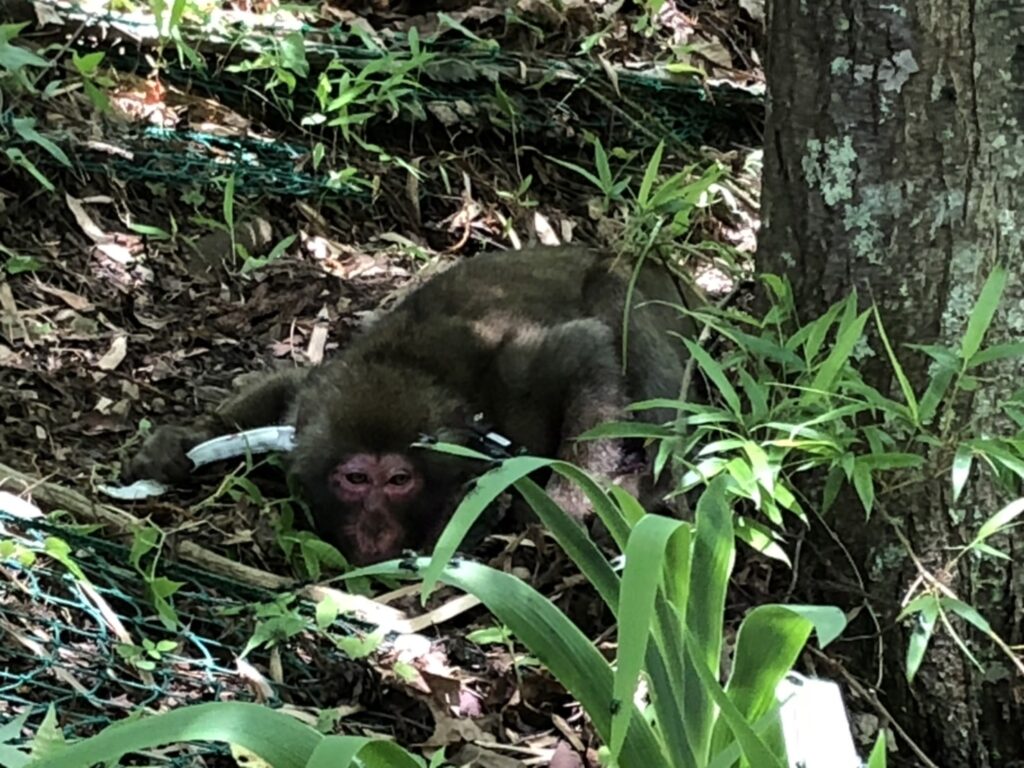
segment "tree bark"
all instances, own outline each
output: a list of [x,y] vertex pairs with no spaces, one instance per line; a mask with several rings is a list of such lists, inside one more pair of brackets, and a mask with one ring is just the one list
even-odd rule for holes
[[[906,349],[906,343],[957,344],[982,282],[997,261],[1007,264],[1011,278],[987,342],[1020,341],[1024,330],[1024,186],[1024,4],[1001,1],[907,0],[873,4],[862,0],[770,0],[768,12],[768,90],[760,269],[790,276],[805,321],[856,287],[863,304],[875,300],[905,370],[919,393],[929,380],[929,359]],[[849,593],[821,594],[823,580],[862,582],[879,623],[857,619],[846,635],[865,637],[840,647],[847,668],[878,692],[881,702],[935,764],[945,767],[1024,766],[1024,684],[1005,656],[977,632],[963,630],[985,671],[976,669],[945,632],[938,631],[915,683],[906,683],[904,663],[910,628],[894,622],[916,569],[892,527],[877,513],[865,525],[863,508],[847,502],[827,516],[859,571],[855,579],[839,557],[826,575],[824,564],[800,570],[808,596],[852,607]],[[883,500],[924,565],[935,570],[950,559],[950,549],[969,542],[981,523],[1010,499],[976,472],[970,491],[952,503],[948,454],[930,457],[942,472],[935,480],[887,495]],[[1024,573],[1012,563],[967,557],[949,580],[952,590],[983,613],[1003,640],[1020,645]],[[960,415],[972,418],[972,433],[1009,434],[997,405],[1018,388],[1024,365],[1014,360],[984,369],[988,377],[978,391],[958,401]],[[870,338],[871,356],[863,368],[868,381],[902,401],[881,343]],[[1013,559],[1024,546],[1019,534],[993,542]],[[894,757],[898,764],[918,764],[904,747]]]

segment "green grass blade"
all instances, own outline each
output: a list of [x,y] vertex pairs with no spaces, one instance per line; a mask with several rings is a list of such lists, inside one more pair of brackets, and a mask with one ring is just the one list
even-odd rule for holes
[[892,347],[884,328],[877,306],[872,306],[877,331],[885,349],[909,410],[913,424],[918,427],[919,406],[913,388],[900,363]]

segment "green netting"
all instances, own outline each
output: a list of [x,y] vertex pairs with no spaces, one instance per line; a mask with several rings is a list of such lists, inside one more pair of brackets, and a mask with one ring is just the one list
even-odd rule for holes
[[[605,146],[648,150],[663,140],[679,147],[754,144],[764,109],[760,96],[726,85],[709,88],[647,72],[619,71],[615,88],[600,65],[585,59],[506,54],[498,46],[449,35],[426,45],[435,57],[417,72],[419,88],[406,92],[394,103],[369,103],[358,108],[376,113],[365,126],[365,135],[397,156],[428,156],[440,150],[490,146],[507,153],[511,134],[542,153],[590,162],[590,147],[582,140],[586,131],[601,136]],[[105,152],[39,126],[39,132],[62,147],[83,171],[113,174],[126,181],[164,182],[172,185],[205,184],[234,172],[239,193],[307,197],[366,197],[366,188],[332,178],[327,167],[346,167],[350,155],[335,128],[298,130],[298,118],[316,111],[313,92],[319,75],[333,61],[356,73],[372,61],[411,55],[405,39],[389,39],[387,52],[339,25],[323,28],[304,27],[301,32],[310,73],[290,95],[282,88],[266,92],[270,69],[231,73],[221,65],[204,70],[182,67],[170,52],[160,73],[163,80],[191,93],[212,96],[225,105],[262,122],[289,140],[270,140],[151,128],[112,132],[103,139],[131,154]],[[258,30],[235,39],[210,42],[210,33],[183,22],[182,35],[187,40],[209,42],[215,49],[205,57],[208,63],[250,60],[256,51],[274,50],[281,36]],[[40,3],[76,21],[127,28],[146,26],[141,17],[86,12],[71,3]],[[106,49],[105,64],[124,72],[140,71],[141,51],[127,40]],[[335,151],[320,171],[311,170],[310,149],[319,139]],[[53,161],[28,142],[12,141],[38,162],[54,167]],[[440,117],[441,107],[458,118],[455,126]]]
[[[219,699],[254,700],[235,667],[235,660],[254,630],[250,614],[237,608],[272,601],[275,595],[197,569],[167,561],[160,573],[185,584],[173,599],[183,627],[170,632],[159,620],[145,595],[139,574],[129,566],[129,549],[98,536],[83,536],[40,522],[27,522],[0,512],[0,540],[10,538],[41,543],[46,536],[56,535],[72,546],[73,558],[96,591],[122,623],[136,646],[144,639],[178,641],[178,649],[160,658],[148,679],[116,652],[121,641],[84,586],[59,565],[43,566],[44,557],[28,568],[12,560],[0,561],[0,634],[5,636],[0,646],[0,723],[26,710],[34,714],[30,724],[37,726],[50,703],[55,704],[67,736],[87,735],[141,707],[161,707]],[[274,685],[270,705],[287,703],[324,709],[343,704],[346,685],[369,674],[327,643],[292,641],[280,647],[284,683]],[[343,633],[369,628],[340,618],[333,627]],[[266,652],[255,651],[251,660],[258,665],[266,661]],[[221,749],[211,746],[202,751],[217,754]],[[169,763],[184,765],[189,762],[182,757]]]

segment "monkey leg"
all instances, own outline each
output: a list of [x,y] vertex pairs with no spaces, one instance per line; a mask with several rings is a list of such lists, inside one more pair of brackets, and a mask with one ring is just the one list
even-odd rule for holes
[[255,380],[230,396],[210,414],[199,418],[191,425],[159,426],[145,441],[139,450],[126,464],[122,473],[126,481],[150,479],[169,484],[179,484],[187,480],[193,466],[186,453],[200,443],[218,436],[236,431],[285,423],[291,421],[295,396],[309,372],[304,369],[291,369],[266,375],[255,376]]

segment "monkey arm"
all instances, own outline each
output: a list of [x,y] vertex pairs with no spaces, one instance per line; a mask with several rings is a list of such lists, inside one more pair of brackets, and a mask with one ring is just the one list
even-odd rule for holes
[[[513,390],[519,389],[532,404],[523,409],[532,413],[534,419],[542,423],[550,417],[545,404],[557,403],[558,443],[555,453],[557,458],[574,463],[592,474],[607,478],[613,477],[622,457],[622,448],[616,440],[575,441],[575,437],[607,421],[622,417],[626,401],[625,382],[616,343],[616,334],[607,324],[595,318],[584,318],[563,323],[545,330],[540,338],[511,344],[502,354],[500,366]],[[548,492],[568,513],[579,519],[586,515],[590,506],[583,494],[571,483],[556,475],[549,484]],[[518,382],[516,373],[524,371],[526,375]]]
[[188,451],[200,443],[218,436],[236,431],[292,422],[294,415],[294,402],[300,387],[309,374],[309,369],[289,369],[265,375],[257,375],[252,382],[230,396],[210,414],[201,417],[189,425],[165,425],[158,428],[149,436],[135,455],[126,463],[122,474],[126,480],[152,479],[167,484],[180,484],[187,479],[193,466],[187,455]]
[[310,369],[291,368],[266,375],[255,375],[254,380],[229,397],[214,410],[213,418],[222,431],[216,433],[212,436],[233,431],[289,423],[294,420],[294,406],[298,392],[310,373]]

